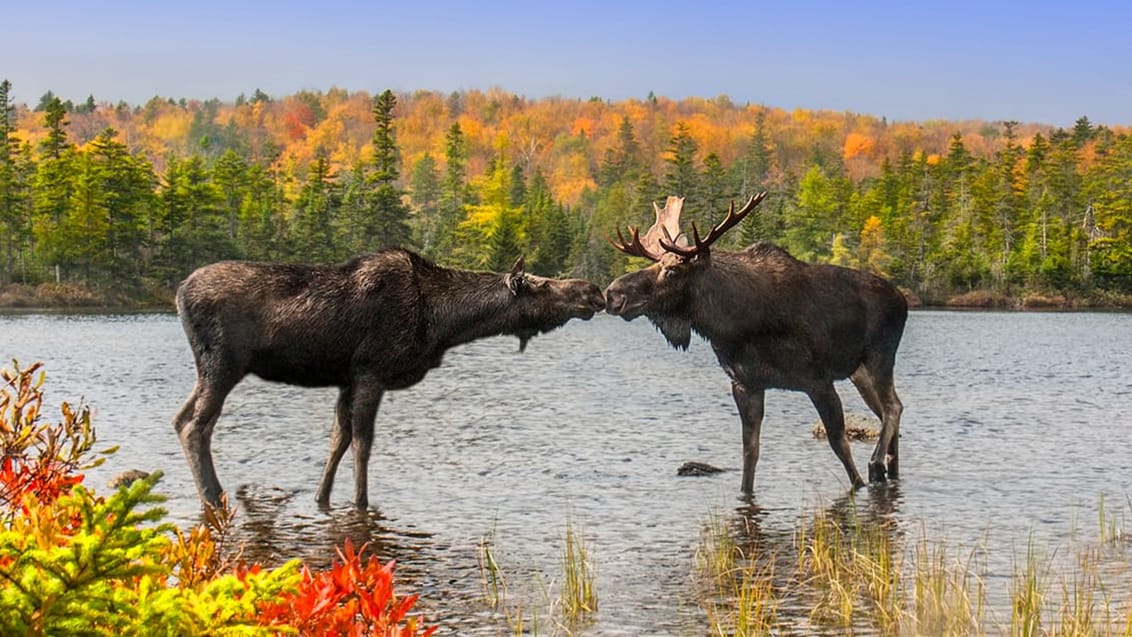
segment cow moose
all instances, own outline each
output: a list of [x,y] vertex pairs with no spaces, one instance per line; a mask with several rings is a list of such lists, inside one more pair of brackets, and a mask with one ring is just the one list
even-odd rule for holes
[[439,364],[446,349],[492,335],[518,335],[522,350],[533,336],[556,329],[574,318],[588,319],[605,307],[601,289],[588,281],[550,279],[526,273],[522,257],[508,273],[475,272],[441,267],[408,250],[390,249],[335,265],[320,266],[228,261],[205,266],[190,274],[177,290],[176,305],[195,360],[197,382],[173,422],[203,503],[215,507],[223,493],[211,457],[211,437],[227,394],[249,373],[267,380],[303,386],[339,387],[329,453],[316,494],[318,504],[328,505],[337,467],[346,450],[353,446],[355,507],[368,508],[367,470],[378,408],[384,392],[411,387]]
[[870,409],[881,419],[882,429],[868,465],[870,483],[898,477],[898,435],[903,407],[895,391],[893,373],[895,358],[907,317],[907,300],[897,288],[881,277],[848,268],[803,263],[772,243],[758,242],[741,251],[710,250],[713,243],[752,212],[766,196],[765,191],[753,197],[737,212],[733,201],[725,218],[702,238],[693,223],[691,243],[678,227],[683,198],[669,197],[663,209],[653,203],[657,221],[642,237],[634,226],[627,241],[619,228],[613,246],[624,253],[654,261],[649,267],[617,277],[605,290],[606,311],[630,321],[644,314],[675,348],[687,349],[693,331],[709,341],[720,364],[730,378],[742,426],[743,467],[741,492],[752,494],[766,390],[776,388],[805,392],[819,413],[833,450],[843,465],[854,488],[865,485],[853,461],[845,431],[843,409],[833,382],[849,377]]

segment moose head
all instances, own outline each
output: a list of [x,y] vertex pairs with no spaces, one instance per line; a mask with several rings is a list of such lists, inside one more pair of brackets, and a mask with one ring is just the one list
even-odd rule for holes
[[701,278],[711,267],[711,246],[725,233],[740,222],[766,198],[766,191],[751,197],[737,212],[733,201],[725,218],[702,238],[695,223],[691,224],[692,232],[690,245],[678,224],[684,201],[682,197],[668,196],[664,209],[653,203],[656,221],[642,237],[637,227],[630,227],[628,241],[617,228],[617,240],[609,240],[614,247],[626,254],[652,260],[653,264],[639,271],[621,276],[611,283],[605,292],[607,312],[630,321],[644,314],[659,328],[673,346],[686,348],[690,342],[691,326],[689,313],[691,297]]

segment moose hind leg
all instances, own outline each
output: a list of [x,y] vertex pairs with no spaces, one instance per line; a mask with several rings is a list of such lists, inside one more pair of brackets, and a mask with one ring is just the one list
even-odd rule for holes
[[740,415],[742,428],[743,470],[741,485],[742,493],[750,495],[753,491],[754,473],[758,462],[760,447],[760,433],[762,421],[764,416],[765,394],[764,390],[752,390],[736,382],[732,382],[732,393]]
[[[866,366],[862,364],[850,377],[850,379],[867,405],[882,423],[882,430],[884,421],[884,409],[881,399],[877,393],[875,383]],[[883,448],[883,436],[880,436],[876,447],[868,465],[869,483],[877,483],[886,481],[886,468],[883,454],[878,458],[879,450]]]
[[807,393],[818,412],[826,431],[829,443],[835,454],[843,465],[854,488],[861,488],[865,484],[855,466],[845,429],[842,405],[834,386],[830,384]]
[[173,423],[181,443],[201,499],[207,505],[216,506],[220,504],[222,489],[213,464],[211,453],[211,437],[226,397],[231,388],[229,384],[221,386],[208,382],[201,375]]
[[323,470],[316,496],[316,501],[319,505],[324,507],[328,505],[337,469],[342,458],[351,445],[353,433],[352,428],[352,417],[353,401],[351,388],[347,386],[340,390],[336,405],[335,419],[331,433],[331,439],[329,455]]
[[863,364],[852,374],[851,379],[866,403],[881,421],[882,425],[878,441],[869,462],[869,482],[880,482],[898,477],[898,450],[899,428],[903,407],[895,391],[891,371],[875,373]]

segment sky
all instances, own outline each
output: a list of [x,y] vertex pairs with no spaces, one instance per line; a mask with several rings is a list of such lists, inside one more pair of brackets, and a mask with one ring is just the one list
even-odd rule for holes
[[298,2],[54,0],[5,3],[0,41],[0,78],[12,82],[11,100],[34,106],[46,91],[77,103],[93,95],[97,102],[143,104],[153,97],[232,100],[259,90],[278,98],[301,90],[440,91],[499,89],[531,99],[560,97],[617,101],[654,95],[672,98],[726,96],[737,104],[759,104],[775,108],[844,111],[902,121],[961,120],[1014,121],[1070,127],[1082,116],[1099,125],[1132,125],[1132,1],[1018,2],[951,0],[942,2],[750,1],[435,0]]

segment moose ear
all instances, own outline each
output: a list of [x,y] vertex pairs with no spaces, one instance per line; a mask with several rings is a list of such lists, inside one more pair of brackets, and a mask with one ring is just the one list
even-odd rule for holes
[[513,265],[509,274],[514,275],[521,274],[525,272],[525,255],[520,255],[517,259]]
[[508,288],[513,295],[517,296],[524,285],[526,281],[526,277],[524,269],[524,256],[520,256],[512,267],[510,272],[505,277],[505,282]]

